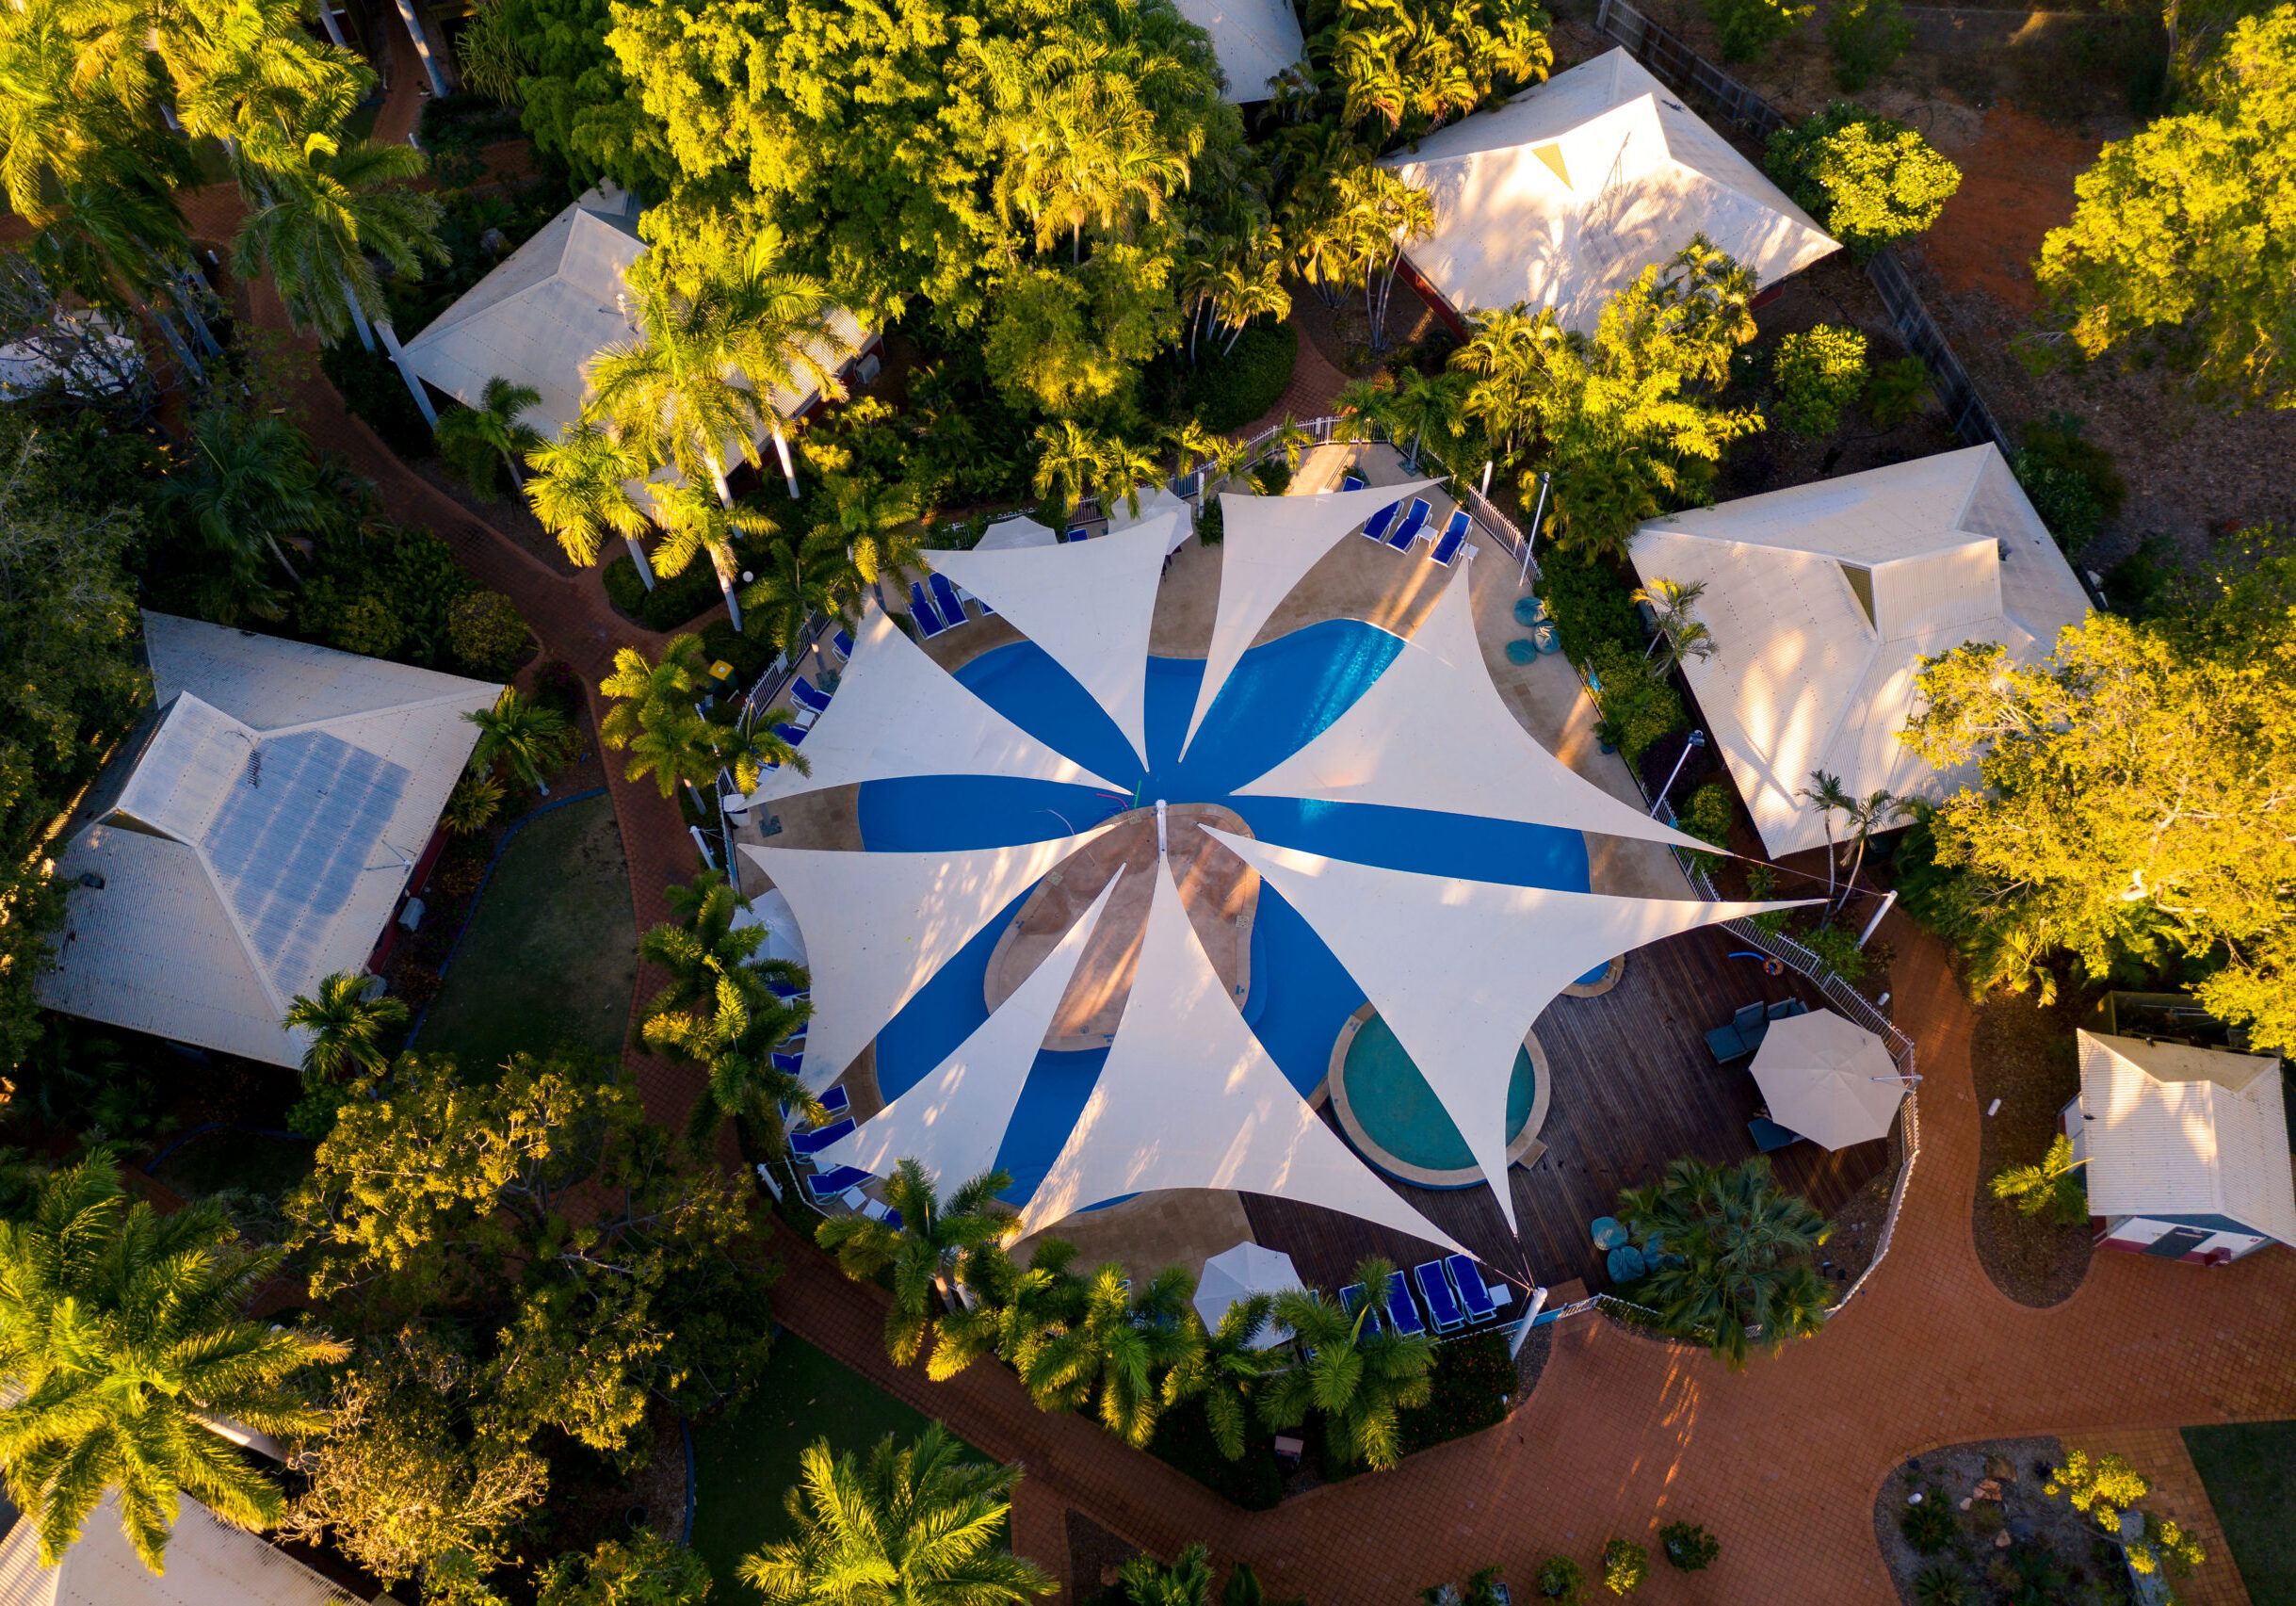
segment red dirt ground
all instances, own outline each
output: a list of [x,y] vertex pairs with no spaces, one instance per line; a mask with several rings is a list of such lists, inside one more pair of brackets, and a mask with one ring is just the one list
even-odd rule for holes
[[2030,315],[2039,305],[2031,267],[2048,230],[2063,225],[2074,212],[2074,178],[2093,162],[2102,141],[2055,125],[2004,104],[1984,112],[1976,142],[1948,153],[1963,168],[1963,185],[1919,246],[1930,268],[1953,290],[1985,290],[2018,313]]

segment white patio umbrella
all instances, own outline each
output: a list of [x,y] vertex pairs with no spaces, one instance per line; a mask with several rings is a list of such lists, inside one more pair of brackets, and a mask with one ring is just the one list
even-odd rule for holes
[[1885,1136],[1907,1087],[1882,1039],[1827,1009],[1770,1022],[1751,1069],[1767,1100],[1771,1120],[1832,1151]]
[[[1207,1328],[1216,1330],[1232,1305],[1257,1293],[1279,1293],[1304,1286],[1288,1256],[1246,1241],[1206,1260],[1193,1302]],[[1272,1321],[1264,1328],[1253,1346],[1260,1350],[1271,1347],[1289,1335]]]
[[804,940],[787,899],[777,889],[769,889],[737,910],[730,925],[734,931],[763,924],[768,933],[759,949],[759,958],[785,960],[801,965],[808,962]]

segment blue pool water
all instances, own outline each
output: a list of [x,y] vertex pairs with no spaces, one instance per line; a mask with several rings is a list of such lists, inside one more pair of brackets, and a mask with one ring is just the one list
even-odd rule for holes
[[[1245,653],[1184,759],[1178,750],[1205,672],[1203,660],[1151,658],[1146,691],[1147,768],[1091,696],[1033,642],[1016,642],[983,655],[959,670],[957,678],[1019,727],[1125,790],[1000,778],[918,777],[865,784],[857,803],[863,844],[871,851],[952,851],[1033,842],[1082,831],[1135,802],[1214,803],[1235,810],[1261,840],[1386,868],[1576,891],[1589,887],[1583,837],[1576,831],[1421,811],[1231,795],[1317,736],[1358,699],[1400,651],[1399,639],[1362,622],[1330,620]],[[1366,998],[1302,917],[1263,884],[1253,935],[1252,981],[1243,1014],[1276,1064],[1304,1095],[1322,1080],[1338,1030]],[[987,1018],[983,987],[989,956],[1018,899],[921,990],[877,1037],[877,1079],[888,1100],[910,1088]],[[1042,1180],[1085,1103],[1107,1052],[1039,1053],[997,1162],[1014,1177],[1009,1197],[1024,1200]],[[1364,1110],[1366,1125],[1384,1139],[1383,1127]]]
[[[1351,1039],[1341,1070],[1350,1105],[1362,1119],[1366,1111],[1377,1113],[1373,1133],[1386,1152],[1406,1163],[1429,1171],[1474,1171],[1476,1158],[1383,1017],[1373,1015]],[[1509,1089],[1505,1127],[1510,1144],[1520,1133],[1532,1110],[1536,1089],[1536,1069],[1527,1048],[1518,1047]]]

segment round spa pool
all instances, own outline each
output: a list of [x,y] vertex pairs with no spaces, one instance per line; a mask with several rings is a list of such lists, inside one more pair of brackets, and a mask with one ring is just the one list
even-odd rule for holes
[[[1468,1145],[1386,1022],[1366,1005],[1350,1017],[1333,1048],[1328,1090],[1344,1132],[1366,1159],[1396,1178],[1429,1188],[1464,1188],[1483,1181]],[[1552,1080],[1534,1035],[1517,1051],[1509,1090],[1506,1124],[1511,1162],[1530,1150],[1545,1116]]]

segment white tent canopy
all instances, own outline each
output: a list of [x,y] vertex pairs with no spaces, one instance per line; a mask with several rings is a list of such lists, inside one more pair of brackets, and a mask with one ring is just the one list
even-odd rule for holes
[[1122,875],[1121,870],[1026,981],[943,1063],[848,1137],[830,1146],[822,1158],[825,1164],[852,1165],[882,1176],[903,1159],[915,1159],[945,1193],[990,1169],[994,1163],[1018,1100],[1079,960]]
[[2016,664],[2045,658],[2062,629],[2086,617],[2087,595],[1995,446],[1988,444],[1681,513],[1642,526],[1630,555],[1645,585],[1661,578],[1706,587],[1692,609],[1710,628],[1716,651],[1683,667],[1768,852],[1780,856],[1825,844],[1825,817],[1799,793],[1819,769],[1839,777],[1847,792],[1942,800],[1975,776],[1975,762],[1941,773],[1898,740],[1916,706],[1918,660],[1972,641],[2000,642]]
[[1181,15],[1209,34],[1217,60],[1229,84],[1221,99],[1238,105],[1270,99],[1269,78],[1303,60],[1306,53],[1300,23],[1288,0],[1179,0]]
[[2283,1084],[2276,1058],[2084,1031],[2077,1032],[2081,1072],[2082,1141],[2088,1160],[2084,1172],[2091,1214],[2103,1216],[2223,1217],[2261,1235],[2296,1247],[2296,1177],[2292,1177]]
[[[1231,1306],[1262,1293],[1277,1294],[1305,1287],[1290,1257],[1248,1240],[1206,1259],[1192,1303],[1208,1331],[1217,1332]],[[1251,1347],[1256,1350],[1269,1349],[1285,1340],[1288,1331],[1272,1320],[1263,1326]]]
[[1119,533],[1049,548],[933,552],[930,564],[958,586],[986,601],[1080,684],[1108,714],[1145,765],[1144,702],[1149,641],[1157,591],[1174,515],[1167,512]]
[[1434,200],[1435,225],[1405,254],[1453,308],[1463,313],[1514,305],[1553,306],[1565,328],[1592,332],[1606,302],[1649,265],[1665,263],[1700,233],[1768,285],[1838,249],[1805,213],[1622,48],[1516,93],[1505,105],[1465,117],[1382,162]]
[[1175,552],[1193,533],[1194,507],[1184,498],[1175,495],[1167,485],[1158,484],[1152,494],[1142,496],[1138,515],[1132,513],[1126,501],[1121,496],[1110,499],[1107,515],[1107,527],[1109,532],[1118,532],[1169,513],[1174,516],[1166,538],[1166,553]]
[[807,952],[800,928],[785,897],[777,890],[768,890],[737,908],[731,924],[734,931],[761,925],[767,933],[758,953],[761,958],[784,961],[801,965],[807,963]]
[[853,651],[828,707],[806,734],[802,751],[813,771],[809,777],[787,765],[765,772],[751,803],[835,787],[900,776],[994,775],[1118,787],[1027,736],[930,658],[882,610],[872,608],[860,629]]
[[1832,1151],[1886,1136],[1907,1087],[1882,1039],[1828,1009],[1770,1022],[1751,1067],[1773,1121]]
[[1512,1227],[1514,1218],[1506,1179],[1506,1108],[1516,1053],[1535,1021],[1565,986],[1596,965],[1648,942],[1782,905],[1642,900],[1501,884],[1375,868],[1275,846],[1206,827],[1302,916],[1367,995],[1471,1148]]
[[1237,662],[1278,606],[1338,541],[1382,509],[1436,482],[1418,479],[1401,485],[1306,496],[1221,495],[1223,529],[1218,609],[1200,690],[1183,744],[1184,753]]
[[957,852],[877,852],[791,849],[742,844],[744,852],[784,895],[807,935],[814,1007],[805,1053],[805,1081],[818,1091],[833,1081],[894,1015],[1001,910],[1056,866],[1108,829],[1106,825],[1091,832],[1035,844]]
[[1460,1247],[1416,1213],[1356,1158],[1292,1087],[1243,1020],[1197,938],[1167,868],[1159,862],[1136,973],[1107,1062],[1082,1113],[1045,1178],[1024,1210],[1020,1229],[1025,1236],[1098,1202],[1129,1193],[1179,1189],[1232,1190],[1270,1194],[1347,1213],[1454,1250]]
[[1577,774],[1527,733],[1503,702],[1483,660],[1473,620],[1467,577],[1452,577],[1417,631],[1376,681],[1341,717],[1272,770],[1235,790],[1240,795],[1293,797],[1480,816],[1642,839],[1710,853],[1712,846],[1659,823]]
[[1060,544],[1059,537],[1053,529],[1024,515],[1002,520],[990,526],[973,551],[996,551],[1055,546]]

